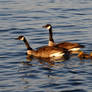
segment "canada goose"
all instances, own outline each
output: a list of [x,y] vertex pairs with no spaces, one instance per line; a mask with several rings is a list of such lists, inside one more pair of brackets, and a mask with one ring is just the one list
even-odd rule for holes
[[35,57],[42,58],[60,58],[64,56],[67,56],[67,52],[66,49],[62,49],[64,48],[60,49],[55,47],[47,46],[45,46],[41,47],[36,50],[32,49],[29,44],[25,37],[21,35],[22,36],[20,36],[17,38],[15,39],[24,41],[25,44],[27,49],[27,55],[30,55],[31,57],[31,55]]
[[82,59],[92,59],[92,52],[89,54],[86,53],[82,51],[80,51],[78,55],[79,58]]
[[49,30],[49,39],[48,46],[53,46],[63,48],[69,49],[67,50],[70,51],[73,53],[74,52],[75,53],[79,53],[77,51],[81,50],[80,49],[80,48],[84,48],[84,46],[77,43],[67,42],[63,42],[56,44],[53,39],[52,27],[51,24],[47,24],[44,26],[42,27],[45,28]]
[[90,54],[90,59],[92,59],[92,51]]

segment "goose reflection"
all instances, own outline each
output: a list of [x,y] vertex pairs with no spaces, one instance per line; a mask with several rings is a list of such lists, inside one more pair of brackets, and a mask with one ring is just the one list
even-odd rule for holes
[[31,57],[28,55],[27,54],[26,58],[28,62],[32,62],[33,59],[36,59],[40,64],[50,66],[52,67],[56,65],[56,63],[60,63],[68,61],[69,60],[67,60],[64,58],[60,59],[50,58],[43,58]]

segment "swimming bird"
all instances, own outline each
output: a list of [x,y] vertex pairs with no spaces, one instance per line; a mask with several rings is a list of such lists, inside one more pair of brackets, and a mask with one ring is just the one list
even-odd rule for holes
[[47,24],[44,26],[42,27],[45,28],[49,30],[49,39],[48,46],[55,46],[56,47],[68,49],[68,51],[71,51],[71,53],[79,53],[77,52],[81,49],[79,48],[84,48],[84,45],[81,45],[77,43],[68,42],[66,41],[59,43],[56,44],[54,41],[53,36],[52,28],[51,24]]
[[55,59],[61,58],[67,56],[67,52],[65,48],[64,50],[62,47],[62,49],[54,47],[48,46],[43,46],[39,48],[36,50],[35,50],[31,47],[30,46],[27,40],[24,36],[20,35],[22,36],[17,36],[19,37],[15,39],[20,40],[22,40],[24,42],[27,49],[27,55],[36,57],[41,58],[57,58]]
[[89,54],[86,53],[82,51],[80,51],[78,55],[79,58],[82,59],[92,59],[92,52]]

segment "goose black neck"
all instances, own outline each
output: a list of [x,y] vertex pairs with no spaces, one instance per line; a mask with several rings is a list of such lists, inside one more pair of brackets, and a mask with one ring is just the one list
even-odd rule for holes
[[54,42],[53,38],[52,27],[49,29],[49,41],[50,41]]
[[27,40],[26,39],[25,37],[24,40],[23,40],[27,48],[27,50],[32,50],[32,49],[29,44]]

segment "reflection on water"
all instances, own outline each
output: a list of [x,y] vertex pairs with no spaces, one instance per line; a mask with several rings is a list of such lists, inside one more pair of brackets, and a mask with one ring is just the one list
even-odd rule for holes
[[88,60],[83,59],[81,60],[75,55],[66,60],[60,60],[57,62],[52,62],[52,60],[45,60],[34,58],[28,58],[26,55],[26,50],[25,46],[20,42],[13,39],[19,36],[19,35],[23,35],[27,37],[29,41],[31,46],[35,49],[41,46],[47,45],[48,43],[48,31],[44,31],[46,30],[41,27],[44,25],[49,23],[52,24],[53,28],[54,38],[56,43],[63,41],[70,41],[80,43],[86,46],[86,48],[82,49],[84,52],[88,53],[92,52],[92,47],[91,49],[92,43],[92,12],[92,1],[90,0],[37,0],[5,0],[0,0],[0,92],[30,92],[91,92],[92,90],[92,60],[88,59]]
[[[58,59],[53,57],[51,58],[42,58],[32,57],[31,55],[31,58],[28,54],[26,58],[28,62],[33,61],[31,60],[35,58],[39,60],[37,61],[41,64],[45,64],[46,63],[52,66],[55,65],[56,62],[64,62],[66,59],[66,58],[63,57]],[[68,60],[69,59],[67,59],[67,60]]]

